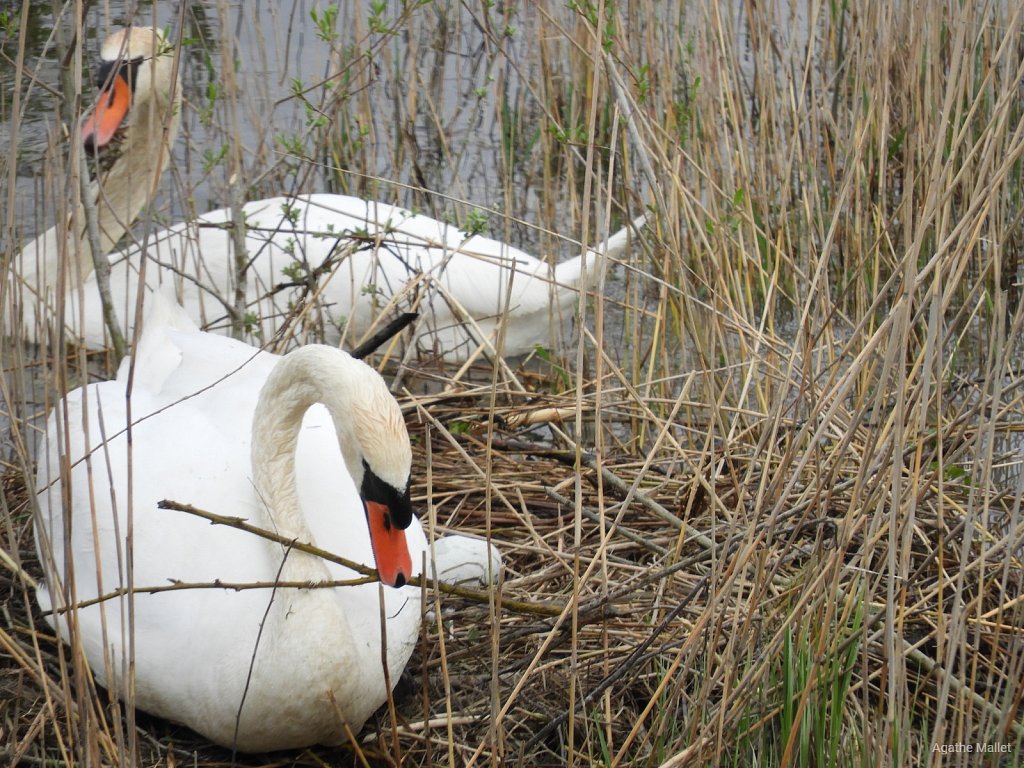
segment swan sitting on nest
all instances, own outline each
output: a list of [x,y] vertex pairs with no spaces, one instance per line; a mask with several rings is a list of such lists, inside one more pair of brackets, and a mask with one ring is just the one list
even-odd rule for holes
[[[409,502],[411,448],[402,413],[378,373],[336,348],[309,344],[280,358],[229,338],[199,331],[179,309],[156,293],[152,295],[134,360],[126,358],[116,379],[72,391],[51,414],[38,452],[36,541],[47,579],[37,592],[40,606],[65,642],[75,636],[99,682],[121,695],[132,680],[136,707],[186,725],[219,744],[246,752],[344,742],[347,726],[354,734],[386,699],[419,639],[420,589],[404,584],[419,571],[428,543]],[[475,573],[494,579],[501,564],[497,551],[482,541],[450,536],[438,542],[438,574]],[[276,541],[158,506],[167,498],[276,532]],[[384,588],[348,568],[280,542],[305,542],[378,571]],[[316,588],[295,586],[355,579],[358,584]]]
[[[130,329],[135,317],[136,288],[144,256],[146,286],[151,290],[168,283],[190,316],[203,327],[225,333],[241,327],[252,340],[265,343],[279,335],[302,342],[319,339],[331,344],[359,342],[382,313],[411,310],[421,314],[412,334],[417,349],[455,361],[470,358],[479,346],[512,357],[549,343],[553,331],[578,300],[582,277],[597,264],[600,252],[613,261],[627,249],[631,232],[643,225],[644,216],[608,238],[597,251],[588,251],[554,266],[509,245],[391,205],[342,195],[315,194],[253,201],[243,206],[245,255],[244,302],[237,303],[235,239],[230,210],[217,210],[151,235],[124,252],[112,254],[111,292],[116,315]],[[103,251],[109,252],[151,197],[177,131],[180,100],[173,47],[152,29],[132,28],[115,33],[101,48],[105,85],[95,114],[83,125],[83,140],[100,157],[101,175],[94,191]],[[23,337],[34,341],[45,328],[37,316],[64,317],[72,336],[97,349],[108,345],[85,229],[71,239],[67,222],[52,229],[23,249],[15,317],[24,312]],[[61,308],[56,277],[69,252],[74,253]],[[81,210],[73,221],[86,221]]]

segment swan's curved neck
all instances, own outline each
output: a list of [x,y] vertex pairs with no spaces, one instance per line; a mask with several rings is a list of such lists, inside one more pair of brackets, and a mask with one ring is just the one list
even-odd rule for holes
[[104,254],[110,253],[143,209],[154,197],[159,180],[169,160],[171,147],[177,135],[180,122],[181,97],[178,88],[173,85],[167,90],[154,89],[150,99],[133,107],[133,119],[125,135],[119,157],[99,179],[94,190],[100,238],[100,246]]
[[[281,358],[261,390],[253,420],[251,456],[254,483],[259,497],[267,509],[274,527],[281,536],[308,542],[313,538],[300,507],[295,476],[296,449],[305,412],[317,402],[326,405],[337,431],[339,446],[349,472],[358,488],[363,477],[362,446],[366,439],[367,426],[359,423],[365,410],[360,403],[366,399],[367,367],[336,348],[318,345],[306,345]],[[287,578],[298,580],[325,578],[326,568],[318,558],[293,551],[286,562]]]
[[[171,146],[176,138],[180,121],[181,95],[174,79],[164,86],[154,86],[145,99],[140,97],[132,108],[130,122],[125,126],[119,146],[117,159],[97,177],[89,192],[95,207],[99,232],[99,245],[103,254],[109,254],[154,195],[158,180],[169,160]],[[66,280],[67,291],[74,290],[93,270],[92,248],[87,234],[84,206],[79,205],[76,211],[61,221],[23,249],[20,279],[26,289],[40,300],[56,291],[60,265],[69,264]]]

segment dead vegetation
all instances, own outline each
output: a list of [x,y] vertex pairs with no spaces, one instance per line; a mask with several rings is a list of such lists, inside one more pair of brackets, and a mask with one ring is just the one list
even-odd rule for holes
[[[631,254],[581,307],[577,335],[520,366],[477,366],[470,376],[421,364],[396,379],[415,447],[414,496],[432,528],[487,535],[502,548],[506,570],[499,588],[482,600],[429,592],[421,645],[388,706],[346,747],[267,756],[232,755],[175,726],[113,704],[33,611],[34,556],[26,482],[32,471],[27,449],[11,451],[0,514],[0,760],[29,765],[444,765],[1019,766],[1024,738],[1024,618],[1020,452],[1023,406],[1020,293],[1022,10],[1014,4],[729,4],[638,1],[481,7],[437,2],[342,11],[326,23],[282,1],[254,22],[277,54],[300,30],[322,29],[332,65],[290,90],[294,136],[263,115],[245,130],[243,156],[217,159],[216,148],[234,136],[226,109],[255,109],[239,93],[211,92],[200,63],[220,67],[217,29],[235,29],[235,16],[188,16],[188,136],[166,198],[178,213],[242,180],[247,196],[317,184],[392,200],[462,222],[482,208],[492,234],[537,252],[568,253],[554,232],[587,242],[607,222],[648,206],[655,220]],[[3,400],[9,413],[29,398],[17,373],[26,357],[10,351]],[[5,260],[29,233],[3,234]],[[5,37],[4,54],[15,59],[19,41]],[[26,446],[31,429],[14,422]]]

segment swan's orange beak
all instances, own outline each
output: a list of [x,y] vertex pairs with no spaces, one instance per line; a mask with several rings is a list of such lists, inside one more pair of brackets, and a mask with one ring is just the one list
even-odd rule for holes
[[131,104],[131,87],[122,74],[116,74],[106,88],[101,92],[94,110],[82,127],[82,138],[86,147],[93,150],[106,146],[113,138],[128,112]]
[[371,541],[376,565],[381,582],[393,587],[400,587],[407,583],[412,573],[411,557],[408,549],[405,532],[392,524],[387,506],[378,502],[365,501]]

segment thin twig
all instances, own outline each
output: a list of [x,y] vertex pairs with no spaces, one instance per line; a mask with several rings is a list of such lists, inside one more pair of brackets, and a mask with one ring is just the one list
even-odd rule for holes
[[[250,524],[241,518],[224,516],[209,512],[190,505],[162,499],[156,506],[161,509],[183,512],[208,520],[212,523],[237,529],[283,545],[291,549],[309,554],[343,566],[372,579],[379,579],[376,569],[334,554],[308,543],[286,538],[276,533]],[[448,595],[486,604],[490,599],[488,590],[475,589],[460,585],[455,585],[422,576],[410,578],[407,584],[418,587],[427,586]],[[545,616],[558,616],[562,610],[561,605],[517,600],[502,600],[503,606],[517,612]]]

